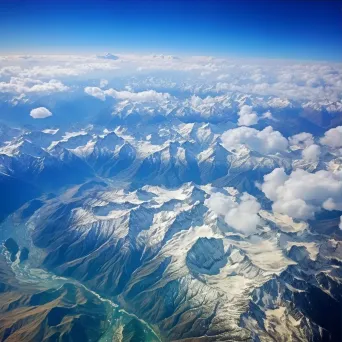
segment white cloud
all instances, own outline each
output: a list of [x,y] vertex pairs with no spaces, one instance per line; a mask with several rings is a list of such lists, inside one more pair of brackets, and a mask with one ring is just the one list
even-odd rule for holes
[[53,79],[47,82],[42,81],[28,78],[23,78],[11,77],[10,82],[0,82],[0,93],[15,93],[19,94],[34,93],[47,93],[64,92],[70,89],[66,86],[62,82]]
[[[318,102],[326,103],[326,108],[336,112],[336,108],[341,108],[340,97],[342,90],[342,65],[335,63],[309,63],[287,62],[283,60],[252,60],[217,58],[206,56],[177,57],[160,55],[136,55],[132,54],[118,55],[107,54],[102,56],[90,55],[39,55],[23,57],[19,55],[15,56],[0,56],[0,76],[13,76],[23,78],[48,79],[63,77],[71,78],[82,75],[100,78],[108,77],[108,72],[123,75],[129,75],[135,70],[141,70],[142,74],[151,73],[155,74],[160,71],[177,71],[178,84],[183,84],[184,81],[201,90],[234,91],[241,93],[277,97],[269,100],[269,106],[273,108],[285,108],[292,104],[287,100],[313,101],[314,105]],[[199,84],[198,75],[212,73],[206,77],[206,82]],[[193,76],[193,80],[189,80],[189,75]]]
[[105,88],[108,84],[108,80],[104,79],[101,79],[100,82],[100,88]]
[[261,184],[260,189],[265,193],[266,197],[273,201],[276,201],[278,196],[278,188],[281,187],[288,178],[287,174],[285,173],[284,169],[280,168],[275,168],[271,173],[264,176],[264,182],[265,183]]
[[314,144],[305,148],[302,152],[302,156],[305,161],[312,162],[317,162],[319,159],[321,153],[321,149],[319,145]]
[[103,90],[97,87],[86,87],[84,90],[87,94],[95,97],[103,101],[105,100],[106,96],[109,96],[119,100],[126,100],[134,102],[162,102],[166,101],[170,99],[170,95],[167,93],[160,93],[153,90],[144,91],[140,92],[133,92],[125,90],[123,91],[118,91],[112,88],[107,90]]
[[333,148],[338,148],[342,147],[342,126],[338,126],[338,127],[328,130],[320,140],[321,144],[326,145]]
[[137,71],[163,71],[179,71],[187,73],[189,72],[198,73],[199,76],[201,73],[206,72],[212,73],[220,70],[220,66],[216,62],[215,58],[204,56],[197,56],[185,57],[179,58],[171,56],[143,56],[135,56],[134,61],[137,65]]
[[312,134],[310,133],[303,132],[298,134],[297,134],[290,137],[289,140],[290,145],[294,145],[302,147],[307,147],[313,144],[314,144],[314,139]]
[[89,95],[99,99],[103,101],[105,101],[106,97],[104,91],[101,89],[97,87],[87,87],[84,89],[85,93],[87,93]]
[[223,75],[219,75],[217,78],[217,80],[222,80],[229,79],[230,75],[228,74],[221,74]]
[[225,148],[229,150],[236,149],[241,145],[246,145],[249,149],[254,150],[263,154],[273,154],[279,152],[285,152],[288,146],[288,142],[286,138],[282,136],[281,132],[274,131],[272,127],[268,125],[264,130],[260,131],[252,128],[246,127],[241,127],[234,129],[229,130],[225,132],[222,136],[222,142]]
[[129,100],[135,102],[162,102],[170,99],[170,95],[167,93],[161,93],[157,92],[154,90],[149,90],[140,92],[122,91],[115,91],[117,90],[111,88],[105,91],[105,94],[114,98],[121,100]]
[[108,53],[104,55],[99,55],[98,58],[101,59],[117,60],[119,59],[119,57],[110,53]]
[[68,89],[70,88],[64,85],[64,84],[57,80],[50,80],[49,82],[34,84],[31,88],[26,91],[28,92],[45,93],[62,92],[70,90]]
[[256,232],[257,226],[262,224],[263,222],[258,213],[261,207],[256,198],[252,196],[247,193],[243,193],[238,202],[235,202],[233,197],[229,196],[226,196],[221,193],[213,193],[210,198],[205,201],[205,204],[218,215],[224,216],[225,221],[228,225],[237,230],[243,233],[248,234],[252,234]]
[[224,195],[224,194],[217,192],[218,193],[214,193],[205,201],[205,205],[206,205],[218,215],[225,216],[229,210],[235,207],[238,204],[233,201],[233,197]]
[[253,111],[253,107],[248,105],[242,105],[238,113],[239,116],[238,123],[239,126],[251,126],[257,124],[259,119],[255,111]]
[[285,98],[274,98],[268,101],[268,105],[272,108],[279,109],[283,109],[289,107],[291,104],[289,100]]
[[261,187],[266,197],[273,201],[272,209],[276,212],[290,216],[293,218],[306,220],[314,218],[315,213],[323,209],[330,210],[342,210],[342,172],[338,173],[323,170],[312,173],[299,169],[295,170],[288,176],[282,168],[277,168],[269,174],[264,176],[264,182]]
[[[56,55],[4,56],[0,57],[0,93],[22,94],[34,96],[41,93],[47,94],[78,89],[79,85],[90,79],[98,80],[98,88],[106,89],[105,82],[101,82],[102,79],[113,79],[117,76],[118,82],[123,82],[117,87],[131,86],[128,90],[131,94],[126,94],[119,91],[103,94],[97,91],[96,96],[102,100],[106,96],[113,96],[118,99],[141,102],[164,101],[164,99],[143,99],[148,94],[140,94],[140,99],[135,94],[154,91],[158,93],[182,94],[179,99],[174,101],[185,115],[200,115],[206,118],[233,113],[236,107],[238,94],[244,94],[251,99],[245,103],[257,108],[271,109],[273,114],[285,108],[307,106],[316,110],[324,109],[338,114],[342,108],[342,102],[340,96],[342,92],[342,65],[334,63],[306,63],[290,62],[279,60],[271,61],[216,58],[208,56],[184,56],[177,58],[173,56],[121,54],[115,56],[111,54],[100,56],[94,55]],[[254,109],[248,110],[240,109],[239,125],[253,126],[259,120]],[[196,107],[185,108],[191,101],[191,95],[199,97],[204,101]],[[272,114],[260,112],[259,119],[273,119]],[[134,79],[130,76],[137,70],[141,70]],[[183,94],[191,94],[185,101]],[[73,84],[70,88],[64,84]],[[210,98],[211,102],[203,100]]]
[[340,220],[339,228],[342,230],[342,217],[341,215]]
[[263,119],[267,119],[275,121],[277,121],[273,116],[271,112],[272,111],[268,111],[264,113],[263,113],[261,117]]
[[32,110],[31,109],[30,116],[33,117],[35,119],[43,119],[52,116],[52,114],[47,108],[43,107],[39,107]]
[[109,60],[100,60],[95,57],[90,56],[72,55],[67,56],[34,56],[27,61],[17,60],[13,59],[14,64],[19,64],[19,65],[0,67],[0,76],[4,75],[22,78],[29,78],[46,80],[47,79],[64,77],[68,78],[77,77],[81,75],[100,73],[102,72],[102,76],[106,76],[110,72],[115,72],[120,69],[118,62]]

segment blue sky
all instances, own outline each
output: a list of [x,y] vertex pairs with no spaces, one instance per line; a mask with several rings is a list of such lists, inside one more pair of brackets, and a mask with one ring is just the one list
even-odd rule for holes
[[342,61],[342,1],[337,0],[333,1],[276,0],[262,1],[256,0],[166,1],[115,1],[111,0],[83,1],[47,0],[43,1],[13,0],[0,0],[0,53],[35,53],[102,52],[106,51],[117,52],[138,52],[184,54],[209,54],[219,56],[281,58]]

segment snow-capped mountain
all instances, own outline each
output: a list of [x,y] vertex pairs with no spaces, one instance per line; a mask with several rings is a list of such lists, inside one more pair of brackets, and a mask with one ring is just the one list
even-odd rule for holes
[[[287,138],[271,128],[261,130],[229,124],[190,122],[169,118],[161,121],[139,121],[134,125],[123,122],[118,125],[77,125],[67,128],[19,129],[9,130],[2,140],[0,151],[0,186],[5,190],[1,195],[1,233],[7,243],[3,248],[16,277],[25,277],[32,281],[46,282],[34,272],[26,274],[29,269],[49,271],[54,290],[34,294],[35,298],[45,298],[39,322],[47,322],[44,334],[52,329],[49,322],[52,298],[58,298],[62,312],[58,317],[69,322],[65,328],[72,332],[80,311],[89,314],[82,302],[97,310],[92,323],[103,336],[112,336],[106,322],[126,336],[132,333],[144,336],[144,341],[199,341],[243,341],[334,341],[341,336],[337,314],[341,301],[341,241],[339,197],[328,187],[332,194],[319,209],[319,197],[311,198],[312,192],[301,194],[317,212],[308,219],[291,217],[293,207],[287,204],[278,211],[279,204],[274,199],[284,189],[284,201],[294,192],[287,189],[303,173],[322,175],[325,171],[338,183],[341,169],[340,150],[331,145],[328,132],[321,139],[307,134]],[[33,337],[38,332],[28,324],[33,317],[27,313],[22,323]],[[18,331],[18,320],[13,318],[4,324],[9,330]],[[6,315],[10,315],[16,303],[6,297]],[[108,300],[120,308],[109,318]],[[307,159],[305,149],[313,144],[316,154]],[[19,310],[31,308],[33,303],[27,298]],[[55,281],[67,280],[74,284],[56,287]],[[17,288],[9,289],[8,281],[3,283],[9,293],[19,293]],[[264,188],[269,179],[275,182],[275,189]],[[75,307],[70,314],[64,314],[67,303]],[[24,288],[23,295],[30,299],[32,289]],[[136,315],[139,319],[127,318],[125,312]],[[241,103],[249,104],[248,98],[240,98]],[[20,191],[21,196],[14,196],[13,191]],[[275,169],[284,173],[274,175]],[[303,202],[296,202],[295,209]]]
[[32,227],[31,236],[21,237],[18,231],[16,238],[20,245],[27,243],[26,239],[31,239],[36,247],[44,252],[39,259],[42,266],[61,276],[74,278],[84,283],[90,288],[114,297],[126,310],[133,312],[146,321],[166,340],[196,339],[200,335],[210,336],[210,340],[251,340],[258,338],[265,340],[290,340],[295,335],[301,340],[336,338],[338,330],[335,326],[338,316],[330,321],[319,314],[321,301],[333,310],[337,310],[340,293],[339,260],[341,256],[340,239],[341,233],[336,230],[333,237],[327,241],[319,229],[289,221],[283,222],[268,211],[258,213],[263,218],[254,235],[242,233],[228,224],[208,206],[208,199],[214,192],[228,192],[235,198],[240,194],[231,188],[217,188],[186,183],[180,187],[171,189],[155,186],[145,186],[137,190],[114,189],[111,184],[105,188],[94,183],[85,190],[80,191],[80,186],[73,187],[68,193],[49,200],[30,217],[27,224]]

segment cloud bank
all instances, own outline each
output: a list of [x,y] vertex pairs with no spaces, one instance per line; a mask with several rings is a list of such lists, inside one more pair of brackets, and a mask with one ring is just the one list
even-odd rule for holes
[[32,94],[39,94],[37,93],[49,94],[59,92],[64,92],[69,90],[70,88],[66,86],[60,81],[52,79],[47,82],[35,79],[25,78],[11,77],[8,82],[0,82],[0,93],[25,94],[27,93]]

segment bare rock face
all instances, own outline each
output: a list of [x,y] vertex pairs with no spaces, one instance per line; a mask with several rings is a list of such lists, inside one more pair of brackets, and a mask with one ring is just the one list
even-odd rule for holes
[[220,268],[226,265],[227,261],[228,253],[225,253],[224,249],[223,240],[215,239],[199,238],[188,253],[186,259],[186,263],[190,271],[194,272],[194,274],[205,274],[212,275],[220,273]]
[[17,257],[17,253],[19,252],[19,248],[16,242],[13,238],[8,238],[4,243],[4,245],[8,252],[10,253],[10,257],[11,261],[15,261]]

